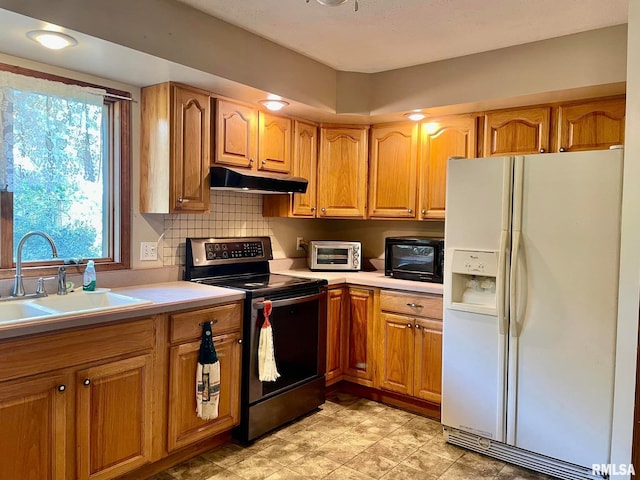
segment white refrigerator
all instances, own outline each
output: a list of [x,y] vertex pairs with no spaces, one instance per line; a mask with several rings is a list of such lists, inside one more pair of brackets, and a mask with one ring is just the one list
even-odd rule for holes
[[472,159],[452,159],[448,162],[443,341],[442,422],[449,442],[564,479],[600,478],[592,474],[592,465],[610,463],[617,308],[623,151],[615,150]]

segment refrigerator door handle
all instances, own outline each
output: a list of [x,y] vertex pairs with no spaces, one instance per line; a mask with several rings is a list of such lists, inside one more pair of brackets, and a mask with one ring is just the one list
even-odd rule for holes
[[508,231],[504,229],[501,233],[500,242],[500,246],[498,264],[497,295],[496,302],[497,302],[498,318],[499,332],[501,336],[507,334],[508,322],[506,314],[506,304],[507,300],[505,291],[506,275],[506,263],[507,249]]
[[510,289],[509,293],[510,305],[511,333],[514,338],[519,336],[518,312],[517,289],[518,283],[517,279],[518,271],[518,258],[520,251],[521,232],[516,230],[513,234],[513,245],[511,266],[510,273]]
[[518,276],[520,268],[520,255],[522,235],[522,219],[523,199],[524,177],[524,157],[516,157],[514,164],[514,172],[512,226],[513,243],[512,247],[509,290],[511,333],[513,337],[518,337],[522,326],[517,322],[520,316],[521,306],[518,301],[518,294],[519,290],[524,291]]

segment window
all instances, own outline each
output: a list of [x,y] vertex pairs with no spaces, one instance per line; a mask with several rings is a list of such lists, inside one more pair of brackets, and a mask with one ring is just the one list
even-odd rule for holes
[[41,269],[61,263],[63,259],[94,259],[101,269],[124,268],[129,267],[129,218],[130,108],[129,101],[114,97],[130,97],[127,93],[15,67],[0,64],[0,239],[0,269],[5,270],[1,276],[9,276],[15,264],[19,241],[29,231],[39,231],[50,235],[57,247],[59,259],[53,260],[50,246],[42,237],[34,236],[24,242],[22,249],[23,266]]

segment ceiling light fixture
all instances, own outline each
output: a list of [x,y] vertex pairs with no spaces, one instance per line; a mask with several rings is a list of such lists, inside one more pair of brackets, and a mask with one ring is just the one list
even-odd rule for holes
[[[347,2],[349,0],[315,0],[320,4],[326,6],[338,6],[343,4]],[[358,2],[358,0],[355,0],[354,5],[354,11],[358,11],[359,7]],[[310,1],[311,0],[306,0],[307,5]]]
[[49,49],[58,50],[68,47],[77,45],[78,43],[76,39],[68,35],[59,32],[43,30],[35,30],[33,31],[29,31],[26,35],[32,40]]
[[259,103],[266,108],[271,111],[278,111],[290,104],[287,102],[282,100],[276,99],[268,99],[264,100],[260,100]]
[[403,114],[409,119],[414,121],[418,121],[423,120],[426,116],[425,114],[417,110],[415,111],[410,112]]

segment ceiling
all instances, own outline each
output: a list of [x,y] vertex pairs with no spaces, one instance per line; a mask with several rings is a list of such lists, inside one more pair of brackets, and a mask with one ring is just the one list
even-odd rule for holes
[[626,23],[628,0],[493,0],[359,0],[359,11],[353,12],[354,0],[335,7],[321,5],[314,0],[307,4],[304,0],[178,0],[184,3],[314,59],[337,70],[371,73],[431,62]]

